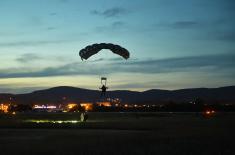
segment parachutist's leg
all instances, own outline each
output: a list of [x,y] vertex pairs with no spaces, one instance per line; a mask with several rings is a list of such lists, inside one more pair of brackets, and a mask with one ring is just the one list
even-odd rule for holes
[[101,97],[105,97],[105,92],[103,91],[102,90],[100,98]]

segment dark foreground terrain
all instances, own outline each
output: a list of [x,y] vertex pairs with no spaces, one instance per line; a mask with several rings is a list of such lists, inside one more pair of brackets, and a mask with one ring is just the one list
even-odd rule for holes
[[[75,123],[64,123],[65,120],[79,120],[79,114],[27,114],[5,115],[0,115],[0,155],[34,155],[41,154],[59,155],[63,154],[74,155],[90,154],[94,155],[105,154],[109,154],[113,155],[120,154],[124,154],[128,155],[135,154],[164,154],[195,155],[230,155],[235,154],[235,114],[231,113],[225,113],[217,114],[213,117],[205,118],[200,114],[194,113],[89,113],[89,117],[88,122],[84,123],[79,122]],[[49,123],[52,119],[54,122]]]

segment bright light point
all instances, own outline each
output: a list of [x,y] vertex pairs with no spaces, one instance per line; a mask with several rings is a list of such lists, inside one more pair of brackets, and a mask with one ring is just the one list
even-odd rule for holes
[[58,107],[51,105],[34,105],[33,108],[36,109],[56,109]]
[[68,109],[71,109],[77,106],[77,104],[75,103],[70,103],[67,105]]
[[80,122],[77,120],[63,120],[65,121],[61,120],[58,121],[54,120],[27,120],[24,122],[37,123],[50,123],[57,124],[70,123],[75,124]]
[[71,121],[71,123],[78,123],[78,121]]
[[0,104],[0,111],[4,111],[2,112],[7,113],[9,108],[9,104]]

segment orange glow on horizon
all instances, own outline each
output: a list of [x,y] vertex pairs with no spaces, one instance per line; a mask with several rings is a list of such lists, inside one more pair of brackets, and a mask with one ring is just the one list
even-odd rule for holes
[[86,111],[91,111],[93,108],[93,104],[91,103],[82,103],[80,104],[82,108],[83,107],[84,107]]
[[112,106],[110,102],[97,102],[98,106],[100,106],[111,107]]
[[67,105],[68,109],[71,109],[75,107],[76,106],[78,105],[75,103],[70,103]]

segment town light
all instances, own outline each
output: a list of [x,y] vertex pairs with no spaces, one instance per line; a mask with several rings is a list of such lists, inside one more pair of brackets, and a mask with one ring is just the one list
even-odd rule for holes
[[0,104],[0,111],[4,111],[2,112],[7,113],[9,108],[9,104]]
[[70,103],[67,105],[68,109],[71,109],[75,107],[76,106],[78,105],[74,103]]
[[53,105],[34,105],[33,108],[36,109],[56,109],[57,107]]
[[93,104],[91,103],[82,103],[80,104],[82,108],[83,106],[85,109],[85,111],[91,111],[93,108]]

